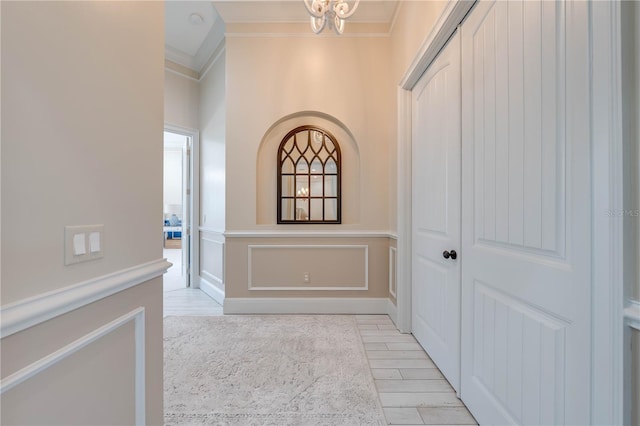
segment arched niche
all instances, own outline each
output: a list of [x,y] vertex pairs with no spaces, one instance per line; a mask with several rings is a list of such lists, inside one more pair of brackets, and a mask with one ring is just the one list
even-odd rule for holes
[[[315,111],[303,111],[288,115],[276,121],[264,134],[257,153],[256,174],[256,224],[261,225],[275,225],[277,221],[277,155],[278,147],[284,136],[294,128],[305,125],[311,125],[320,127],[331,133],[339,142],[342,152],[342,225],[355,224],[360,223],[360,154],[355,138],[346,125],[336,118],[328,114]],[[300,225],[296,225],[294,229],[300,229]],[[285,228],[289,225],[277,225]],[[322,229],[327,229],[325,224]],[[338,227],[341,225],[332,225]]]

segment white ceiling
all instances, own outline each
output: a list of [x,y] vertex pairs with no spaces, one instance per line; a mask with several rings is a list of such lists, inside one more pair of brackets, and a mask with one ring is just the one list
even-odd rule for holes
[[[170,60],[200,73],[224,38],[225,23],[309,23],[309,18],[302,0],[247,0],[205,1],[176,0],[165,2],[165,46],[166,58]],[[397,0],[361,0],[356,12],[348,21],[367,23],[391,23],[397,6]],[[194,13],[200,15],[204,22],[199,25],[191,24],[189,17]]]

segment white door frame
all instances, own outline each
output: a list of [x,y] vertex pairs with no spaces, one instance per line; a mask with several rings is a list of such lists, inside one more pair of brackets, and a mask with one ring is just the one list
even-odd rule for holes
[[[612,218],[607,212],[623,211],[623,173],[621,101],[620,6],[617,2],[604,2],[592,1],[589,6],[591,10],[591,97],[592,195],[592,233],[593,237],[592,258],[592,380],[591,423],[596,424],[622,424],[624,419],[624,366],[623,359],[624,337],[624,286],[622,273],[623,245],[623,222]],[[401,332],[411,333],[411,232],[412,226],[411,205],[411,90],[472,7],[474,2],[463,0],[450,0],[404,75],[398,87],[398,175],[397,308],[397,325]]]
[[164,128],[165,131],[182,135],[191,138],[192,144],[189,158],[190,164],[190,177],[189,175],[191,193],[189,211],[189,218],[190,226],[186,233],[189,235],[189,247],[190,259],[189,280],[191,288],[199,288],[199,281],[198,276],[200,255],[199,256],[200,198],[199,182],[200,184],[199,133],[197,130],[171,124],[165,123]]

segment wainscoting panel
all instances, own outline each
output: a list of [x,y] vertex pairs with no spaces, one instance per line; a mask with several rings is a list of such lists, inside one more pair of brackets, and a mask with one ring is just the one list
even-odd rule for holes
[[226,299],[285,298],[299,299],[328,298],[380,298],[389,299],[389,238],[364,234],[360,237],[351,235],[343,237],[329,231],[327,236],[313,236],[306,231],[294,232],[286,229],[281,237],[260,234],[233,236],[225,235],[225,295]]
[[[69,411],[69,398],[73,397],[73,405],[91,403],[95,407],[93,415],[103,421],[140,425],[146,425],[145,308],[139,307],[79,338],[69,344],[2,379],[0,386],[3,402],[3,422],[18,418],[25,424],[40,424],[69,421],[77,418],[75,413]],[[111,393],[115,386],[119,390],[115,396]],[[88,364],[85,359],[92,359]]]
[[300,291],[317,290],[336,290],[340,291],[351,290],[368,290],[368,253],[369,249],[367,245],[249,245],[248,250],[248,279],[249,290],[296,290]]
[[397,251],[396,247],[389,247],[389,293],[392,297],[395,302],[397,297],[396,293],[397,285],[397,267],[396,269],[397,261]]
[[199,265],[200,269],[198,274],[199,288],[221,305],[224,303],[225,295],[225,238],[223,234],[215,231],[200,228],[200,260]]
[[201,250],[200,273],[201,277],[213,283],[214,283],[222,289],[224,289],[224,240],[217,236],[211,236],[206,233],[201,233]]

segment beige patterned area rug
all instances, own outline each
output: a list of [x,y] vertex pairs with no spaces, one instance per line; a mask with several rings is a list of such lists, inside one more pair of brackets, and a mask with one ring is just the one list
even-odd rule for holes
[[166,317],[164,322],[164,401],[166,425],[264,425],[329,426],[386,425],[354,316],[290,315],[277,316]]

